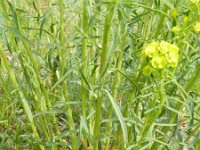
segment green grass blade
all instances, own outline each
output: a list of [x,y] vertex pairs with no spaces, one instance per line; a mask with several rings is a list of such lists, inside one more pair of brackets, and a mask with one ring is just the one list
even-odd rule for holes
[[111,104],[112,104],[113,107],[118,118],[120,122],[123,133],[124,139],[125,148],[127,146],[128,142],[128,137],[127,130],[123,115],[122,114],[116,102],[113,98],[111,94],[106,89],[105,92],[106,92]]

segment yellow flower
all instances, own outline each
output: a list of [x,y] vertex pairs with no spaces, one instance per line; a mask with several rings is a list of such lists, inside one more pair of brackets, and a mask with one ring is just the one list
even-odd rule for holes
[[166,63],[166,58],[163,56],[155,56],[154,58],[153,56],[151,63],[154,68],[156,68],[161,69],[165,67]]
[[166,59],[170,66],[172,67],[176,67],[178,63],[179,55],[177,53],[171,52],[166,55]]
[[149,65],[148,65],[144,67],[143,72],[144,75],[149,76],[152,72],[152,67]]
[[172,29],[173,34],[174,33],[176,33],[180,32],[180,27],[176,26],[175,25]]
[[189,20],[189,17],[187,16],[183,16],[183,20],[184,24],[187,24]]
[[178,13],[178,9],[175,8],[170,11],[170,16],[174,17],[175,19],[177,17]]
[[169,51],[171,44],[165,41],[161,41],[159,51],[161,52],[159,53],[165,54]]
[[152,42],[148,44],[147,45],[144,50],[143,52],[144,56],[148,57],[152,57],[157,54],[157,48],[159,44],[160,43],[154,42]]
[[171,44],[168,52],[166,56],[166,59],[170,66],[172,67],[176,67],[178,63],[179,55],[179,48],[175,45],[173,45]]
[[172,44],[174,45],[171,44],[169,48],[169,52],[172,52],[178,54],[179,53],[179,49],[176,45]]
[[198,0],[189,0],[193,3],[198,3],[200,1]]
[[197,32],[199,32],[200,30],[200,22],[198,22],[193,25],[193,29]]
[[[165,41],[161,41],[160,43],[158,42],[152,42],[148,44],[147,45],[144,49],[143,52],[144,55],[149,58],[150,61],[149,62],[153,68],[157,69],[161,69],[167,66],[175,68],[177,66],[179,58],[179,49],[176,45],[172,44],[169,43]],[[152,69],[148,64],[145,68],[144,66],[143,72],[146,76],[147,75],[151,74],[152,70],[150,69]]]

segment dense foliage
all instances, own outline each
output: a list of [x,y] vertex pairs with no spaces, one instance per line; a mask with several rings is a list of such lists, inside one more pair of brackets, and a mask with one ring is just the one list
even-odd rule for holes
[[154,150],[161,149],[171,150],[178,149],[200,149],[200,68],[200,0],[194,0],[0,0],[0,126],[0,149],[50,149],[54,150],[61,149],[71,149],[75,150],[82,149],[99,149],[138,150],[150,149]]

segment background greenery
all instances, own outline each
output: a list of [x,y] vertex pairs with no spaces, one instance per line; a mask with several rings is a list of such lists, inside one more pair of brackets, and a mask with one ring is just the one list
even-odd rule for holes
[[[200,124],[200,84],[199,80],[200,74],[200,32],[193,26],[200,21],[200,2],[193,0],[0,0],[0,84],[0,149],[75,149],[125,149],[129,150],[134,149],[194,149],[200,149],[200,136],[199,132]],[[149,61],[141,55],[145,45],[153,41],[163,41],[174,44],[179,47],[180,56],[178,65],[175,69],[171,68],[155,69],[148,75],[144,75],[144,68]],[[171,30],[176,26],[179,30]]]

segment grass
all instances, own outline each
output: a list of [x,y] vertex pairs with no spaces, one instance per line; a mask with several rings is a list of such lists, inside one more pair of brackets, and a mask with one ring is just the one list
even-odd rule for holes
[[[199,65],[200,51],[200,30],[197,25],[200,21],[200,2],[189,0],[143,1],[131,0],[42,0],[24,0],[18,1],[0,0],[0,7],[0,63],[0,149],[50,149],[55,150],[64,149],[104,149],[108,150],[113,149],[139,150],[148,149],[199,149],[200,124],[199,120],[200,98],[200,69]],[[162,54],[160,47],[154,46],[147,54],[146,49],[153,41],[158,43],[167,42],[179,49],[177,56],[170,55],[166,52]],[[170,47],[165,46],[164,50],[171,52]],[[178,64],[170,66],[171,61]],[[154,55],[153,50],[159,51]]]

